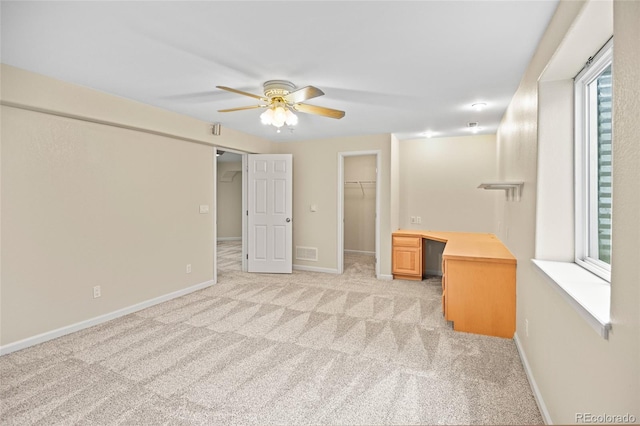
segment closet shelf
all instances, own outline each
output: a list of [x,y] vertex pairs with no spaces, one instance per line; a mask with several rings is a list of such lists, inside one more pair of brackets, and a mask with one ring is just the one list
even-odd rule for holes
[[482,183],[477,187],[486,190],[504,190],[507,201],[519,201],[521,195],[524,182],[503,181],[504,182],[488,182]]

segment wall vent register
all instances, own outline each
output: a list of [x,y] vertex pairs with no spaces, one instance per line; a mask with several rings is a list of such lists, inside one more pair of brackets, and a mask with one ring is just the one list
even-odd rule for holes
[[296,255],[296,260],[318,261],[318,249],[314,247],[309,247],[297,246],[295,251]]

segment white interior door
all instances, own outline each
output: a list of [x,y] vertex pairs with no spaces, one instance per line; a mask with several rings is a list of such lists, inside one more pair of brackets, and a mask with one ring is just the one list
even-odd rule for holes
[[249,154],[248,160],[248,272],[275,273],[292,273],[292,154]]

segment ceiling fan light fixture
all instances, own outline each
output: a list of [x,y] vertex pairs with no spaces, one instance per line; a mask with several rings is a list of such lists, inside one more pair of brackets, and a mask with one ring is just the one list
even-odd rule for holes
[[286,112],[286,117],[285,121],[288,126],[293,126],[297,125],[298,121],[298,117],[289,109],[287,109]]
[[298,117],[289,109],[285,107],[281,106],[278,106],[269,108],[259,116],[263,125],[271,125],[277,128],[279,128],[285,125],[292,126],[296,125],[298,122]]
[[[287,117],[286,118],[286,113],[285,108],[281,107],[282,106],[278,106],[274,109],[273,118],[274,122],[276,122],[284,124],[285,121]],[[280,127],[282,126],[278,126],[276,127]]]
[[270,108],[266,110],[260,115],[260,117],[262,124],[266,125],[270,125],[272,123],[273,119],[273,113],[274,115],[273,109]]

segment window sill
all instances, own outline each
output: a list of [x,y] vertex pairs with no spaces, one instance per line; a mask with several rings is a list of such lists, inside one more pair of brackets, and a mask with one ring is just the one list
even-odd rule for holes
[[574,263],[532,259],[532,261],[567,301],[604,339],[608,339],[608,333],[611,328],[610,315],[610,283]]

